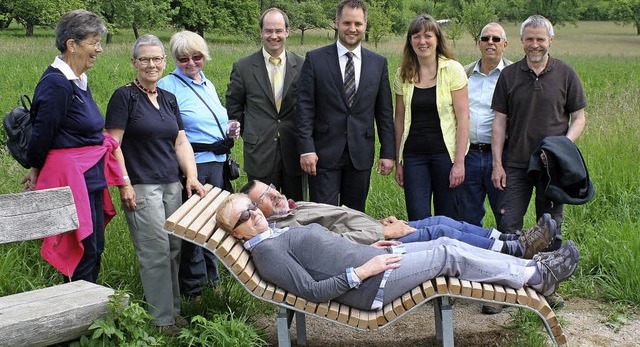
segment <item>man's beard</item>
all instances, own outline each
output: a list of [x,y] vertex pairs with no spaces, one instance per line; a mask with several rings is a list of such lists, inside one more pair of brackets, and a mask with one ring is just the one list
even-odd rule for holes
[[282,201],[287,201],[286,197],[282,196],[277,197],[273,202],[273,209],[274,215],[276,215],[281,216],[286,214],[290,211],[289,210],[288,204],[286,204],[282,207],[278,206],[280,205]]

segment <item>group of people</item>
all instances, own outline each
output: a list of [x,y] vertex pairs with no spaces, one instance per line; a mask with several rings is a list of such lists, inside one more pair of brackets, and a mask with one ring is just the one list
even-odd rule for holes
[[[526,180],[526,163],[539,142],[547,136],[563,135],[575,142],[584,127],[585,96],[574,69],[547,54],[554,37],[552,24],[542,16],[531,16],[522,25],[520,34],[526,57],[513,64],[502,57],[507,45],[506,33],[497,22],[484,26],[478,44],[483,58],[465,67],[456,61],[436,20],[427,14],[415,17],[408,28],[401,64],[394,77],[395,114],[386,58],[361,46],[367,26],[367,7],[361,0],[343,0],[336,9],[337,43],[307,52],[305,59],[284,47],[291,27],[286,13],[276,8],[267,9],[259,19],[262,49],[233,63],[224,107],[212,82],[201,72],[210,56],[205,39],[187,30],[173,35],[169,47],[177,69],[163,77],[167,59],[163,43],[153,35],[143,35],[133,45],[131,63],[137,75],[131,83],[116,89],[108,104],[105,121],[92,97],[85,73],[102,51],[101,40],[107,29],[98,15],[81,9],[65,14],[56,27],[56,46],[61,53],[44,73],[36,89],[33,106],[34,124],[29,156],[32,168],[22,181],[35,189],[71,184],[81,224],[76,234],[43,242],[43,255],[70,280],[97,281],[104,244],[104,228],[115,212],[106,186],[117,186],[140,267],[140,274],[153,324],[173,335],[185,321],[180,315],[180,296],[199,296],[204,285],[214,285],[220,280],[214,255],[163,232],[164,221],[193,193],[204,195],[203,183],[225,188],[224,164],[235,137],[243,136],[244,168],[250,183],[224,202],[217,215],[218,221],[231,235],[244,240],[262,276],[279,286],[312,301],[337,300],[362,309],[378,308],[426,279],[441,275],[456,275],[468,280],[494,282],[518,288],[526,284],[547,295],[554,293],[558,283],[572,274],[579,258],[575,244],[561,241],[562,206],[536,194],[537,225],[522,231],[523,219],[534,185]],[[395,180],[404,190],[409,223],[390,217],[378,221],[364,214],[374,160],[376,131],[381,146],[376,172],[386,176],[395,172]],[[498,229],[481,229],[485,196],[489,197]],[[306,173],[311,203],[303,201]],[[342,237],[328,237],[325,228]],[[280,266],[289,266],[290,272],[277,271]]]

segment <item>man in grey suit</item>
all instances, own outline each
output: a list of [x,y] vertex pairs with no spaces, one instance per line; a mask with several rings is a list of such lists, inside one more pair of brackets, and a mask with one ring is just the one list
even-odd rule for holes
[[345,0],[338,5],[335,23],[340,38],[336,43],[308,52],[300,75],[298,99],[298,148],[300,152],[300,166],[309,176],[309,189],[311,201],[335,205],[343,205],[364,212],[368,193],[375,149],[375,124],[380,142],[380,159],[376,170],[385,176],[392,172],[395,150],[391,95],[386,58],[361,47],[360,43],[366,30],[367,20],[367,10],[365,4],[358,0]]
[[234,62],[226,95],[226,106],[229,118],[240,121],[244,148],[244,168],[249,180],[257,179],[274,185],[285,194],[302,200],[302,172],[299,165],[299,155],[295,139],[297,84],[300,71],[304,58],[284,49],[290,29],[288,16],[279,8],[270,8],[263,13],[259,21],[260,32],[264,47],[260,51]]

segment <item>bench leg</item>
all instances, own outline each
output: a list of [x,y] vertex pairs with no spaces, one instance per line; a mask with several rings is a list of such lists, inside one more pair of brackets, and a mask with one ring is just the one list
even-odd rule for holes
[[297,312],[295,313],[296,319],[296,325],[297,345],[300,346],[306,346],[307,339],[306,332],[306,321],[305,314],[301,312]]
[[277,317],[278,344],[279,347],[291,347],[291,338],[289,332],[290,327],[294,312],[283,307],[279,307],[279,313]]
[[448,297],[439,297],[434,302],[434,308],[436,335],[436,339],[442,341],[444,347],[454,347],[453,321],[453,317],[452,306],[450,305]]

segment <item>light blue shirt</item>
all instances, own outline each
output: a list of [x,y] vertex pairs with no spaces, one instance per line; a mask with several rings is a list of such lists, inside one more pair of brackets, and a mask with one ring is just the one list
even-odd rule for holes
[[[223,139],[224,135],[220,131],[215,119],[213,115],[196,94],[175,76],[167,75],[158,82],[158,87],[173,93],[177,99],[187,138],[190,143],[205,143],[210,144]],[[228,118],[226,110],[222,105],[213,82],[207,79],[202,71],[200,72],[202,83],[197,83],[193,80],[182,73],[178,67],[172,72],[180,76],[192,86],[207,103],[210,108],[214,111],[223,131],[226,131],[227,127]],[[194,154],[196,163],[205,163],[214,161],[221,162],[225,162],[225,155],[216,155],[211,152],[199,152]]]
[[470,135],[469,137],[470,143],[474,143],[491,144],[492,124],[495,112],[491,109],[491,104],[495,87],[501,71],[504,67],[504,63],[501,59],[497,67],[486,75],[480,72],[479,61],[475,66],[473,71],[468,80],[469,109],[470,113]]

